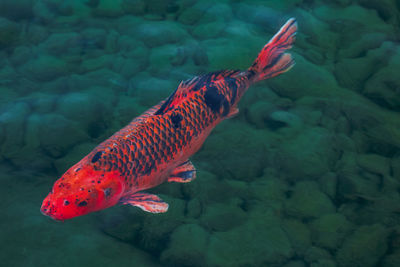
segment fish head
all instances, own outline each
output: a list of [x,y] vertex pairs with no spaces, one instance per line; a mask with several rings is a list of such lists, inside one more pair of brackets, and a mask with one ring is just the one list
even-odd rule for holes
[[44,200],[41,207],[41,212],[45,215],[50,217],[58,221],[62,221],[110,207],[117,204],[123,193],[124,189],[124,185],[123,180],[118,172],[107,172],[103,170],[94,170],[92,166],[80,167],[73,166],[59,179],[55,183],[51,191]]

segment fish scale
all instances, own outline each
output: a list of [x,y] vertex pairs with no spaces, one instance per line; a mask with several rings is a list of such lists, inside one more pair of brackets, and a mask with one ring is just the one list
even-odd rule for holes
[[224,120],[238,114],[237,104],[250,85],[258,81],[275,76],[290,69],[295,64],[290,55],[284,52],[292,46],[295,39],[297,25],[294,19],[290,19],[261,51],[251,67],[245,71],[233,70],[216,71],[181,82],[177,89],[165,100],[145,112],[98,146],[84,158],[68,170],[54,185],[52,190],[43,202],[41,209],[42,213],[58,220],[64,220],[113,206],[118,203],[129,204],[153,213],[166,212],[169,206],[157,196],[142,191],[154,187],[166,181],[186,183],[196,178],[196,170],[188,158],[198,151],[214,127]]

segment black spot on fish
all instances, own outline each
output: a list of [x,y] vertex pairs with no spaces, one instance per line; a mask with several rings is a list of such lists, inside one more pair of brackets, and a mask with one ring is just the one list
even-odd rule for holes
[[171,117],[171,121],[174,127],[175,128],[179,128],[180,126],[180,124],[183,118],[182,117],[180,114],[172,114]]
[[103,153],[103,151],[100,151],[96,153],[93,157],[91,161],[91,163],[94,163],[98,161],[102,155]]
[[82,201],[78,203],[78,207],[86,206],[87,204],[87,202],[86,201]]
[[222,101],[224,98],[224,96],[218,92],[218,89],[214,86],[212,85],[208,87],[206,92],[204,96],[207,106],[215,113],[219,111],[221,107]]
[[106,188],[104,191],[105,197],[109,197],[111,193],[111,188]]

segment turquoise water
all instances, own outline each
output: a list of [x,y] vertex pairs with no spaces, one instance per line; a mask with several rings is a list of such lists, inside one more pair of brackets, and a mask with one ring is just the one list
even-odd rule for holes
[[[89,0],[85,1],[25,0],[16,1],[2,0],[0,6],[0,177],[1,184],[0,261],[3,266],[322,266],[400,266],[400,27],[400,2],[395,0],[275,1],[221,1]],[[290,71],[276,78],[253,85],[241,102],[239,115],[220,124],[192,160],[197,169],[197,179],[187,184],[167,183],[149,191],[160,196],[171,205],[166,214],[151,214],[130,206],[118,206],[60,223],[42,215],[39,210],[42,201],[57,178],[96,146],[145,110],[169,95],[183,79],[221,69],[247,69],[261,48],[289,17],[296,17],[299,25],[298,38],[292,51],[297,64]]]

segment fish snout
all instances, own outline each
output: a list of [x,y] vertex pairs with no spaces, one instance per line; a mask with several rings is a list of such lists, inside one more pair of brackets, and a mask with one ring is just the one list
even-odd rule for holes
[[60,217],[60,214],[57,214],[57,210],[55,205],[49,200],[45,199],[42,204],[40,211],[43,215],[47,216],[57,221],[63,221],[63,218]]

